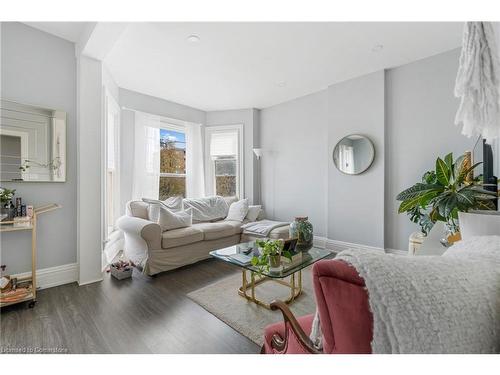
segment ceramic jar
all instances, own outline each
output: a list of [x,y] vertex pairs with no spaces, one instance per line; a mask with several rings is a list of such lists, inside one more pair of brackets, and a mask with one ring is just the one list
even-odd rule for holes
[[308,248],[312,247],[313,243],[313,228],[312,224],[308,221],[308,217],[296,217],[294,221],[290,224],[289,231],[289,235],[291,239],[297,239],[297,248],[301,249]]

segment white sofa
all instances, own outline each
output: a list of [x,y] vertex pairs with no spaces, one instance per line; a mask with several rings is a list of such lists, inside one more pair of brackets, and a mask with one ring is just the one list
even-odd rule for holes
[[[160,225],[148,219],[148,203],[141,201],[131,201],[127,203],[126,214],[117,220],[117,227],[123,231],[125,240],[124,248],[125,256],[141,268],[144,274],[151,275],[170,270],[206,259],[210,257],[209,252],[213,250],[231,246],[241,242],[255,240],[256,236],[242,233],[241,222],[224,220],[209,222],[195,223],[189,227],[162,232]],[[275,229],[269,233],[269,238],[288,238],[288,227],[284,226]]]

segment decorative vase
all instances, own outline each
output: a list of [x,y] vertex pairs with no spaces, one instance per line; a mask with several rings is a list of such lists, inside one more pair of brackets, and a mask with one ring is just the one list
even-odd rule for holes
[[424,241],[426,237],[427,236],[423,233],[419,231],[420,232],[414,232],[410,235],[409,240],[408,251],[408,255],[416,255],[418,252]]
[[449,222],[445,224],[446,231],[445,229],[445,235],[440,241],[441,244],[446,248],[450,247],[456,242],[461,240],[461,235],[459,231],[459,228],[457,224],[453,222]]
[[1,212],[2,216],[5,215],[7,220],[12,220],[14,217],[15,208],[11,200],[10,202],[6,202],[1,208]]
[[269,265],[271,269],[276,269],[280,267],[281,263],[281,255],[279,254],[277,255],[270,255],[269,258]]
[[306,249],[312,247],[313,243],[313,228],[312,224],[308,221],[308,217],[296,217],[294,222],[290,224],[289,233],[290,239],[297,239],[297,243],[296,247],[299,249]]

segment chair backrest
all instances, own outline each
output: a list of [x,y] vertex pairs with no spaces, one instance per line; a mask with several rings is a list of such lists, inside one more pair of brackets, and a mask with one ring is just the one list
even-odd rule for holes
[[371,353],[371,343],[373,335],[373,319],[369,304],[368,296],[364,281],[358,274],[355,268],[342,261],[333,259],[318,261],[313,268],[313,275],[314,287],[323,337],[323,349],[325,353]]

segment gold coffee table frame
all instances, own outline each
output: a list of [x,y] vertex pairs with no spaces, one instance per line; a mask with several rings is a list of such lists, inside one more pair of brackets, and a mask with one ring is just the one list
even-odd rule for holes
[[[261,300],[256,297],[256,287],[264,282],[271,281],[290,288],[290,297],[284,301],[287,305],[291,303],[302,293],[302,276],[301,269],[287,277],[290,278],[289,282],[285,281],[286,277],[283,278],[274,278],[261,275],[257,272],[245,269],[242,269],[242,285],[238,291],[239,295],[254,303],[270,310],[270,304]],[[247,271],[250,272],[250,282],[248,282],[247,275]]]

